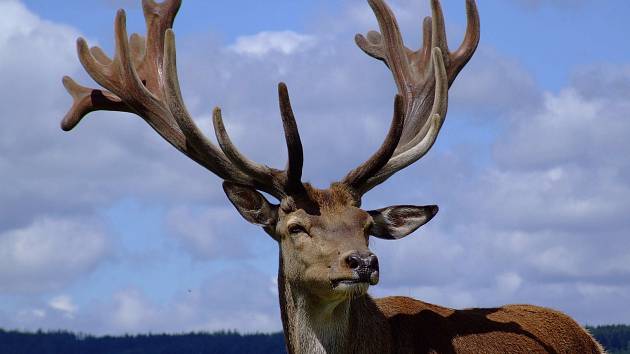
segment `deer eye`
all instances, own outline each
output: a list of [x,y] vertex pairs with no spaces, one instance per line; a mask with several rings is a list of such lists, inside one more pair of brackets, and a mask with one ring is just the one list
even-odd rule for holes
[[288,227],[288,230],[290,234],[295,235],[302,233],[307,233],[307,232],[304,226],[297,224],[293,224]]

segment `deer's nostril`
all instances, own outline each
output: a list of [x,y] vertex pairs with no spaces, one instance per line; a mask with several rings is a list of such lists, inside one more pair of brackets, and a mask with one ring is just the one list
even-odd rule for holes
[[350,269],[355,269],[359,268],[362,264],[363,263],[361,258],[357,255],[355,254],[351,254],[353,255],[349,255],[346,259],[346,263]]
[[377,256],[372,254],[372,255],[369,256],[367,260],[367,267],[372,270],[374,271],[378,271],[379,269],[379,264]]

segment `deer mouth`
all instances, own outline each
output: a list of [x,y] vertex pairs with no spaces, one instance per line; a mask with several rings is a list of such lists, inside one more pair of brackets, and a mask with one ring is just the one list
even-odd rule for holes
[[369,274],[356,274],[359,275],[355,277],[343,278],[337,278],[331,280],[331,284],[333,289],[349,287],[360,285],[366,286],[375,285],[378,283],[378,270]]
[[333,289],[352,287],[358,285],[365,285],[366,287],[372,285],[376,285],[379,281],[379,271],[377,270],[368,271],[367,269],[359,269],[359,271],[355,271],[353,276],[349,277],[337,278],[331,279],[331,284]]
[[362,295],[367,293],[368,289],[370,285],[370,282],[363,279],[348,278],[346,279],[337,279],[331,280],[332,291],[338,294],[343,294],[343,296],[349,296],[353,297]]
[[337,279],[331,280],[331,284],[333,288],[336,288],[343,285],[348,286],[350,286],[358,284],[364,284],[369,285],[369,280],[356,278],[356,279],[352,278],[350,279]]

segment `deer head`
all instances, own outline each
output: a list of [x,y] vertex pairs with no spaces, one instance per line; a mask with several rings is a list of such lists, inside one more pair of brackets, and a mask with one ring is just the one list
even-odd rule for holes
[[[371,211],[361,210],[361,199],[364,194],[397,172],[423,157],[434,144],[447,112],[448,88],[475,51],[479,38],[479,19],[474,0],[467,0],[468,27],[463,44],[452,54],[447,47],[443,15],[438,0],[431,0],[432,16],[424,20],[424,45],[416,52],[405,47],[395,18],[383,0],[368,0],[378,20],[381,32],[369,32],[367,36],[357,35],[356,44],[369,55],[383,61],[391,70],[398,88],[392,122],[383,144],[370,158],[327,189],[318,189],[302,181],[303,152],[301,142],[285,83],[279,85],[280,110],[288,151],[287,169],[279,170],[251,161],[237,150],[225,129],[219,108],[214,110],[213,120],[218,146],[208,140],[196,125],[185,107],[180,91],[176,67],[175,35],[171,28],[182,0],[167,0],[161,3],[150,0],[142,0],[147,27],[147,38],[134,34],[128,38],[124,11],[119,9],[115,22],[116,51],[112,59],[97,47],[90,48],[82,37],[77,42],[79,58],[86,71],[103,89],[92,89],[78,85],[69,77],[63,78],[64,85],[74,99],[74,104],[61,123],[63,130],[72,130],[88,112],[102,110],[129,112],[141,117],[159,134],[174,147],[225,181],[223,187],[230,201],[247,221],[260,226],[279,244],[281,253],[281,273],[288,282],[323,300],[342,299],[365,293],[369,285],[375,285],[379,279],[378,258],[369,250],[369,237],[393,240],[405,237],[433,218],[438,210],[437,206],[393,206]],[[277,204],[270,203],[262,194],[262,190],[277,199]]]

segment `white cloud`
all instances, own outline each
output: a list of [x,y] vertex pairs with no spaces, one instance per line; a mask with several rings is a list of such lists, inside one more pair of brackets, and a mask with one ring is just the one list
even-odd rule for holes
[[[32,102],[34,97],[41,103],[51,104],[51,98],[41,94],[41,90],[51,90],[59,87],[58,70],[72,72],[76,66],[72,58],[75,52],[74,43],[78,33],[69,27],[42,20],[32,13],[19,1],[0,2],[0,15],[2,19],[0,26],[0,50],[3,54],[0,58],[0,73],[5,83],[10,82],[10,86],[3,87],[3,94],[9,95],[2,101],[13,103],[9,108],[3,105],[2,110],[13,109],[26,109],[35,107],[28,107],[25,102]],[[22,103],[27,107],[16,107]],[[31,88],[38,88],[39,91]]]
[[516,4],[517,3],[527,8],[532,10],[536,10],[544,6],[551,6],[558,7],[564,9],[572,9],[583,5],[588,0],[516,0]]
[[314,46],[317,42],[314,36],[301,34],[291,31],[270,32],[266,31],[249,36],[242,36],[237,38],[235,42],[230,48],[234,51],[239,54],[249,55],[257,57],[262,57],[271,53],[278,53],[286,55],[290,55],[297,52],[306,50]]
[[252,239],[246,234],[258,228],[245,228],[244,222],[232,206],[207,208],[201,211],[186,207],[176,207],[169,212],[166,219],[167,226],[175,239],[179,240],[183,247],[195,258],[205,260],[227,259],[232,260],[241,259],[252,256],[249,245],[243,238]]
[[[495,150],[500,164],[511,166],[549,168],[577,161],[584,162],[598,160],[600,152],[604,149],[614,148],[620,141],[620,133],[629,129],[630,123],[618,117],[619,112],[614,112],[601,100],[586,99],[573,89],[565,89],[557,95],[547,94],[545,98],[543,110],[537,114],[520,117],[512,130],[508,131],[501,139]],[[538,142],[532,145],[532,141]]]
[[155,316],[154,311],[150,308],[149,301],[142,293],[134,289],[123,291],[114,294],[114,309],[109,319],[117,332],[140,331],[143,325],[150,323],[155,323]]
[[58,289],[66,285],[82,275],[91,271],[107,255],[108,245],[105,235],[101,232],[97,226],[87,223],[68,220],[40,219],[23,228],[7,231],[0,233],[0,292],[4,293],[27,292],[37,292]]
[[[135,287],[122,289],[107,297],[103,297],[87,306],[82,307],[76,314],[74,320],[66,324],[77,331],[88,327],[92,333],[106,334],[119,334],[145,332],[149,330],[156,332],[178,332],[200,331],[209,332],[230,329],[238,329],[243,332],[250,333],[258,331],[278,331],[281,327],[279,310],[277,304],[277,295],[273,289],[274,283],[267,275],[253,268],[241,265],[227,268],[206,279],[200,286],[178,292],[172,298],[162,301],[156,301],[147,293]],[[53,328],[55,324],[51,321]]]
[[611,102],[611,99],[623,102],[623,98],[630,96],[630,64],[626,63],[622,64],[602,63],[582,67],[572,73],[571,82],[571,86],[583,96],[591,98],[597,98],[606,102]]
[[496,278],[497,287],[498,291],[505,293],[513,294],[521,287],[523,280],[518,273],[512,272],[500,273]]
[[481,45],[465,69],[460,75],[449,92],[451,108],[462,112],[462,116],[477,115],[481,121],[487,122],[492,119],[502,119],[515,112],[530,112],[532,108],[540,105],[541,97],[532,75],[528,73],[519,61],[513,58],[506,57],[492,48]]
[[[73,318],[78,309],[78,307],[73,301],[71,297],[66,295],[61,295],[51,299],[48,303],[49,307],[57,311],[61,312],[65,316],[69,318]],[[34,314],[37,316],[43,317],[44,312],[40,310],[34,310]]]

